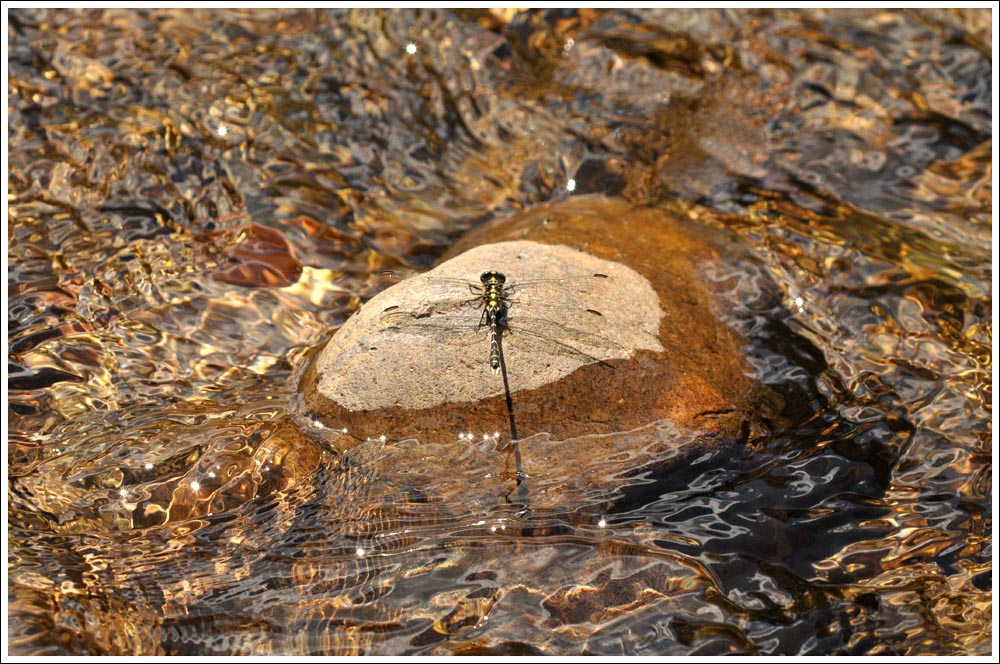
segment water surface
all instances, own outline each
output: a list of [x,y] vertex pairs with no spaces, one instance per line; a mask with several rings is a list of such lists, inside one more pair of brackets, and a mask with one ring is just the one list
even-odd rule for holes
[[[16,10],[9,13],[8,439],[9,647],[12,654],[210,653],[988,654],[992,630],[992,189],[990,11],[637,11],[447,12]],[[623,477],[621,491],[560,511],[521,515],[435,501],[434,477],[405,486],[380,482],[379,454],[368,465],[347,465],[326,444],[329,432],[296,420],[295,383],[307,354],[376,290],[379,270],[429,267],[465,230],[526,206],[596,192],[658,207],[736,236],[756,260],[706,266],[704,276],[728,293],[719,313],[744,334],[758,378],[787,396],[789,428],[775,433],[767,452],[710,454],[663,476]],[[470,486],[502,468],[479,452],[455,481]],[[420,441],[394,440],[388,431],[387,456]]]

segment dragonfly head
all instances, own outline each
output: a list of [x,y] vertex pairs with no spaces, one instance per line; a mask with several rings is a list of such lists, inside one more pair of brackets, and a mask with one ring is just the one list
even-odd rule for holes
[[502,285],[505,281],[505,275],[495,270],[491,270],[481,273],[480,279],[484,286],[493,285]]

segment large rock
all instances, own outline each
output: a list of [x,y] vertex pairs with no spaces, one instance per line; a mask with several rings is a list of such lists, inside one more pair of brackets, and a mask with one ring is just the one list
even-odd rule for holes
[[[347,430],[334,445],[382,472],[456,496],[468,491],[468,479],[449,470],[495,457],[497,469],[482,481],[495,482],[498,495],[508,495],[518,478],[531,478],[534,506],[548,504],[547,495],[564,505],[576,491],[601,491],[618,474],[675,458],[683,450],[724,443],[741,443],[752,437],[772,395],[755,381],[741,351],[741,339],[713,313],[712,291],[698,276],[706,261],[720,261],[730,250],[725,237],[655,209],[632,206],[622,201],[590,196],[535,208],[473,233],[436,270],[393,286],[364,305],[315,357],[300,383],[306,406],[330,428]],[[512,287],[509,333],[502,337],[510,404],[502,375],[494,375],[489,366],[490,331],[476,328],[481,316],[471,284],[486,270],[503,271]],[[503,444],[513,437],[531,441],[514,449]]]

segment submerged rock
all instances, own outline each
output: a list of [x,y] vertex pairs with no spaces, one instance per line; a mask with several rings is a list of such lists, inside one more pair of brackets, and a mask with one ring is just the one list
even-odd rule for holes
[[[440,267],[388,289],[369,301],[316,355],[300,384],[306,406],[328,427],[346,431],[333,444],[386,479],[395,479],[451,497],[468,496],[470,480],[476,482],[476,496],[509,496],[516,478],[531,478],[531,502],[537,507],[605,493],[618,476],[678,458],[679,453],[725,443],[744,443],[758,432],[777,398],[753,378],[737,335],[714,314],[711,287],[697,277],[706,261],[718,262],[730,249],[726,237],[661,211],[596,196],[585,196],[533,209],[471,234]],[[483,305],[474,285],[485,270],[503,271],[511,284],[509,330],[502,338],[506,375],[495,375],[489,366],[490,331],[479,327]],[[470,478],[464,469],[491,467],[496,469]],[[502,441],[530,438],[530,445],[506,446]]]

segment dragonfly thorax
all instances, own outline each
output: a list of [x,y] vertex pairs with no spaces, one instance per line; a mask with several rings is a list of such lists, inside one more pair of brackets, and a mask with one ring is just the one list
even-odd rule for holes
[[491,318],[500,314],[502,308],[505,301],[506,295],[504,290],[505,276],[504,274],[494,270],[490,270],[482,273],[480,279],[483,285],[482,296],[487,315]]

